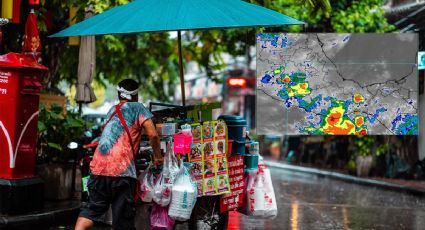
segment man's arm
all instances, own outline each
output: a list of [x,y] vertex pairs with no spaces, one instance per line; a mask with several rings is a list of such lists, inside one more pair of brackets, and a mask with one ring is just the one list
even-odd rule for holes
[[155,127],[151,119],[144,121],[143,126],[144,130],[150,141],[151,146],[153,150],[154,156],[154,163],[157,165],[161,164],[163,160],[163,157],[161,153],[160,144],[160,139],[158,135]]

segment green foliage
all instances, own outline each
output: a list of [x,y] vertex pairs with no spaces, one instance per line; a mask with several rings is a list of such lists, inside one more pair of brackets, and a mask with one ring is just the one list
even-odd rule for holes
[[375,142],[375,137],[373,136],[356,136],[354,142],[354,146],[355,150],[354,153],[355,156],[367,156],[372,155],[372,149]]
[[323,13],[327,18],[329,17],[332,10],[331,4],[329,0],[301,0],[301,1],[304,5],[308,6],[309,9],[311,9],[312,14],[317,15],[319,11],[320,12]]
[[75,140],[83,135],[85,128],[84,120],[80,118],[78,114],[68,111],[66,115],[63,115],[63,107],[54,104],[49,110],[44,104],[40,104],[40,109],[38,125],[38,133],[37,154],[39,162],[66,162],[75,157],[66,147],[70,142]]
[[[177,48],[176,41],[169,38],[169,33],[146,33],[142,34],[97,36],[96,41],[97,71],[95,79],[103,85],[106,80],[114,84],[125,78],[132,78],[142,83],[142,88],[140,95],[145,98],[168,101],[174,93],[174,87],[178,81],[177,56]],[[69,26],[69,8],[74,6],[78,10],[75,19],[80,22],[84,17],[84,9],[92,3],[98,13],[121,4],[129,3],[129,0],[91,0],[87,1],[77,0],[53,0],[49,1],[41,1],[41,6],[37,9],[38,23],[43,49],[43,64],[49,67],[49,71],[45,78],[45,85],[48,90],[54,91],[57,84],[62,80],[75,84],[77,80],[77,73],[79,50],[79,46],[70,46],[67,38],[48,38],[48,36]],[[10,24],[4,27],[5,52],[20,52],[25,22],[30,8],[24,0],[22,7],[21,24]],[[53,15],[52,22],[53,27],[48,30],[44,20],[46,12]],[[170,90],[166,92],[163,88],[166,84]]]
[[[376,150],[376,155],[379,156],[386,154],[387,154],[395,147],[390,140],[391,136],[385,136],[383,141],[382,141],[378,143],[382,143],[382,144],[379,145]],[[383,143],[381,142],[385,142]]]
[[349,171],[353,171],[353,173],[356,169],[356,161],[352,159],[350,160],[349,160],[346,167]]
[[[214,79],[214,72],[223,70],[228,65],[221,58],[221,53],[228,53],[234,56],[246,56],[249,64],[253,58],[249,53],[249,48],[255,45],[257,32],[299,32],[303,31],[314,32],[382,32],[393,31],[395,27],[388,24],[380,7],[384,0],[343,0],[339,1],[321,0],[247,0],[247,2],[261,5],[305,22],[308,26],[287,26],[271,28],[251,28],[224,30],[186,32],[183,38],[183,55],[184,61],[197,61],[210,77]],[[168,33],[145,33],[141,34],[98,36],[96,42],[97,66],[96,81],[101,82],[107,80],[114,84],[125,78],[129,77],[140,81],[143,85],[141,93],[142,97],[164,101],[168,101],[178,81],[178,70],[177,43],[175,39],[171,39]],[[69,46],[67,38],[48,39],[47,36],[69,26],[68,21],[69,6],[78,8],[76,20],[81,21],[84,17],[84,8],[92,4],[99,13],[116,6],[130,2],[130,0],[42,0],[41,5],[38,9],[38,20],[43,48],[43,63],[50,68],[45,80],[46,87],[52,89],[63,79],[75,85],[77,78],[78,54],[79,46]],[[18,25],[10,24],[4,27],[5,51],[12,51],[19,52],[21,47],[24,23]],[[53,28],[48,29],[44,21],[45,13],[51,13],[53,17]],[[23,0],[21,22],[25,22],[29,8]],[[169,92],[163,89],[170,88]]]
[[384,16],[384,10],[380,7],[383,2],[382,0],[364,0],[360,1],[353,1],[352,4],[342,10],[337,10],[333,13],[332,20],[332,25],[335,32],[367,33],[370,32],[385,32],[394,31],[395,27],[387,22]]
[[344,32],[348,33],[355,32],[383,32],[394,31],[395,27],[389,24],[384,16],[384,11],[379,7],[383,4],[383,0],[343,0],[339,1],[321,0],[249,0],[248,2],[264,6],[307,23],[305,27],[299,25],[270,28],[258,28],[230,30],[224,30],[219,41],[215,46],[225,46],[215,50],[223,50],[232,55],[245,55],[249,57],[247,51],[249,46],[254,46],[256,41],[255,36],[256,32],[300,32],[304,31],[311,32]]

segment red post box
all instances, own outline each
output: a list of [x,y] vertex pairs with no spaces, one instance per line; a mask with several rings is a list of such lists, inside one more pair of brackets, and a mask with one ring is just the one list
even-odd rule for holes
[[21,54],[13,53],[0,56],[0,213],[9,214],[13,214],[24,213],[41,209],[43,205],[43,181],[35,176],[36,149],[39,96],[42,87],[41,82],[41,74],[47,70],[47,68],[39,64],[32,58]]
[[15,179],[30,178],[34,177],[35,169],[36,152],[37,130],[37,126],[39,106],[39,95],[42,89],[41,78],[41,74],[48,70],[47,67],[40,65],[32,58],[21,54],[13,53],[0,56],[0,178],[5,179]]

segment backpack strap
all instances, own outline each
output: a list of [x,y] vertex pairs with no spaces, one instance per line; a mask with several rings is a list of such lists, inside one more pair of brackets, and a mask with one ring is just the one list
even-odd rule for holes
[[115,115],[117,115],[119,119],[121,124],[124,128],[125,132],[127,133],[128,137],[131,147],[134,158],[136,157],[136,152],[134,149],[133,141],[128,127],[123,116],[121,111],[121,107],[126,103],[124,102],[118,103],[120,104],[115,105],[115,110],[111,115],[107,121],[102,127],[102,131],[106,126],[112,119]]
[[136,150],[135,152],[134,147],[130,132],[125,120],[122,114],[121,109],[122,108],[118,107],[120,105],[116,105],[116,110],[119,119],[126,132],[128,136],[129,141],[130,143],[134,158],[136,157]]
[[106,126],[112,119],[116,114],[117,116],[117,109],[118,107],[120,111],[121,106],[126,103],[124,102],[120,102],[119,104],[115,105],[115,110],[110,116],[107,121],[106,121],[102,127],[102,129],[103,131]]

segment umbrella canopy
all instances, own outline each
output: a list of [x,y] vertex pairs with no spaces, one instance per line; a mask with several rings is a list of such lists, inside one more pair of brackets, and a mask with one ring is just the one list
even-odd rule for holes
[[259,27],[258,26],[266,27],[293,24],[304,24],[304,23],[269,9],[239,0],[136,0],[128,4],[116,7],[74,25],[51,36],[55,37],[111,34],[122,34],[144,32],[169,31],[224,28]]
[[[95,36],[82,36],[81,39],[79,53],[78,75],[77,90],[75,100],[80,103],[90,103],[96,100],[96,97],[91,86],[95,72],[96,61]],[[94,15],[94,8],[91,6],[85,9],[85,18],[89,18]]]
[[185,103],[184,80],[182,65],[181,44],[181,38],[180,31],[185,30],[215,29],[226,28],[259,27],[265,27],[300,24],[305,23],[266,8],[239,0],[135,0],[128,4],[116,7],[74,25],[51,36],[52,37],[83,36],[92,35],[115,34],[123,34],[145,32],[172,31],[178,31],[180,78],[182,90],[182,96],[183,106]]

